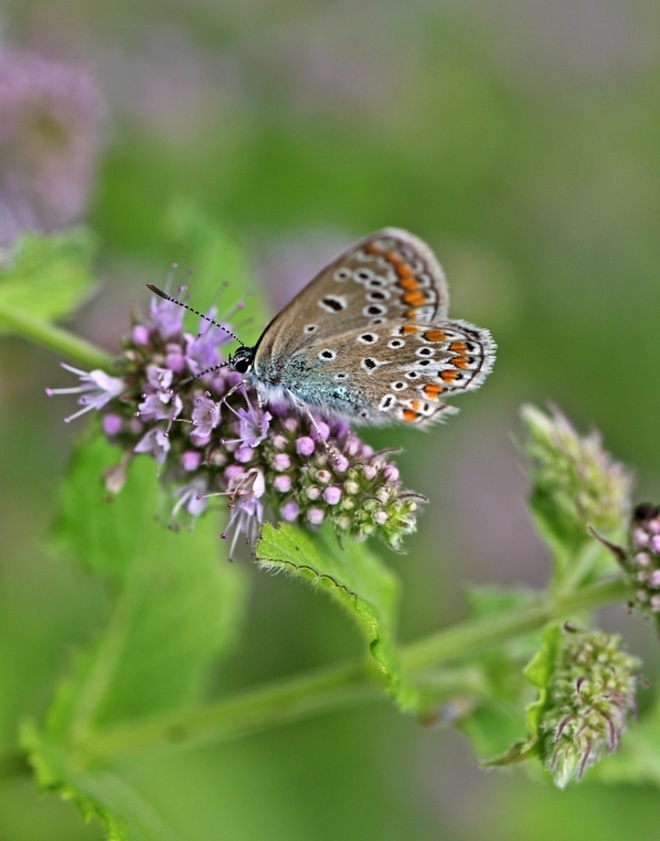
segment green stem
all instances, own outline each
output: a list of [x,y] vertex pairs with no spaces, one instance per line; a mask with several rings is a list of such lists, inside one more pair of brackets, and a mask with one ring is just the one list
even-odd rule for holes
[[599,556],[607,554],[604,548],[597,540],[590,540],[569,566],[563,579],[556,588],[555,596],[564,596],[577,590],[586,577],[592,570]]
[[[161,716],[103,731],[89,732],[77,747],[88,758],[107,761],[148,749],[161,749],[227,740],[351,704],[384,697],[380,676],[371,662],[351,661],[289,678],[204,706]],[[474,654],[543,627],[548,621],[565,619],[577,613],[593,610],[625,599],[628,593],[626,581],[615,579],[553,601],[544,599],[501,615],[466,621],[404,647],[401,651],[404,667],[410,674],[441,665],[470,654]],[[448,680],[444,690],[448,696],[465,684],[459,669],[455,684]]]
[[625,600],[629,593],[628,585],[623,579],[617,578],[556,599],[548,598],[527,606],[483,618],[465,621],[452,628],[438,632],[403,648],[402,652],[403,666],[411,672],[440,664],[506,641],[543,627],[547,622],[561,620],[576,614],[590,611],[611,603]]
[[113,357],[94,345],[57,326],[34,317],[29,314],[3,303],[0,307],[0,321],[11,328],[13,332],[37,343],[63,357],[92,369],[102,369],[110,372],[114,363]]
[[363,661],[353,661],[312,671],[304,675],[280,680],[259,688],[242,692],[234,697],[185,711],[154,717],[146,721],[90,735],[90,740],[79,747],[97,758],[110,759],[144,750],[229,740],[238,736],[272,727],[276,723],[284,723],[365,700],[376,700],[383,691],[371,672],[368,677]]

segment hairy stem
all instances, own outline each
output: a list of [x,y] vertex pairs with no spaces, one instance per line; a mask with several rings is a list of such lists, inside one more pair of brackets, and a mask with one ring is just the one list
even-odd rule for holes
[[[384,698],[380,676],[372,662],[350,661],[289,678],[237,694],[232,698],[106,730],[88,732],[84,743],[76,746],[83,754],[96,760],[111,760],[146,750],[161,749],[227,740],[344,706]],[[403,647],[401,651],[404,667],[411,674],[457,660],[543,627],[549,621],[568,618],[576,613],[593,610],[624,599],[628,593],[625,581],[618,579],[598,584],[555,600],[541,599],[535,604],[509,611],[505,614],[465,621]],[[446,695],[463,688],[459,669],[455,681],[447,680]]]

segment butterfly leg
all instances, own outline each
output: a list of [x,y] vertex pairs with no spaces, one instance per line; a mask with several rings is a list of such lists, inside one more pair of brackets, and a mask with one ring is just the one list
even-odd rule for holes
[[303,402],[298,400],[292,392],[287,391],[287,396],[295,407],[306,414],[312,427],[315,431],[330,460],[334,461],[339,455],[338,451],[334,448],[329,446],[312,413],[308,405]]

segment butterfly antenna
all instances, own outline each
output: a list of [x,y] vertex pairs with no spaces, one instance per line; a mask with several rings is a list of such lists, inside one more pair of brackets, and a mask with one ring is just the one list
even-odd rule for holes
[[147,283],[147,287],[154,293],[166,300],[184,308],[222,330],[230,336],[243,347],[245,347],[244,343],[228,328],[220,324],[210,317],[166,293],[151,283]]
[[230,363],[227,361],[204,369],[198,373],[194,375],[188,377],[179,383],[180,387],[185,385],[192,381],[197,379],[207,374],[212,373],[225,367],[228,367]]

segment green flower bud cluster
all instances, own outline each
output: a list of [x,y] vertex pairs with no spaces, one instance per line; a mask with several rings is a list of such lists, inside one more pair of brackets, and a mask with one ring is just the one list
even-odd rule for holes
[[548,688],[548,697],[540,719],[541,755],[551,771],[558,786],[563,788],[573,779],[578,779],[606,753],[610,753],[618,747],[630,713],[636,711],[634,697],[641,661],[621,650],[621,637],[603,632],[580,632],[567,627],[560,638],[555,657],[554,669]]
[[524,448],[531,460],[532,503],[535,514],[541,519],[544,527],[563,543],[579,544],[589,540],[587,527],[607,533],[621,531],[629,517],[632,476],[624,466],[616,461],[604,450],[599,433],[595,431],[581,437],[567,419],[555,408],[547,414],[530,405],[523,407],[521,414],[528,431],[528,439]]

